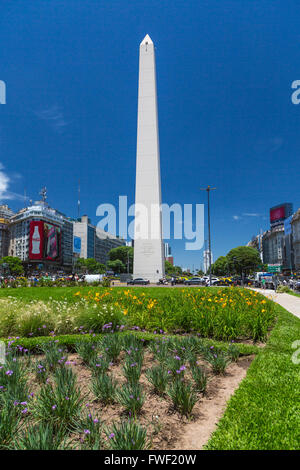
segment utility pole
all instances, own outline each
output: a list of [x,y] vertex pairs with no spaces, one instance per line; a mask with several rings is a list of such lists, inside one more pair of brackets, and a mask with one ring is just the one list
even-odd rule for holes
[[210,191],[215,190],[217,189],[215,188],[211,188],[208,184],[207,188],[200,188],[200,190],[202,190],[207,191],[208,203],[208,234],[209,252],[209,285],[211,286],[211,244],[211,240],[210,221]]

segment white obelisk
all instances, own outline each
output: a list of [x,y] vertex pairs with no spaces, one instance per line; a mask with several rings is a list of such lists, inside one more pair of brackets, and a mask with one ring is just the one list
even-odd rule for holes
[[134,278],[142,277],[154,283],[165,275],[162,232],[160,163],[157,104],[156,78],[155,55],[154,45],[150,37],[147,35],[140,45],[139,62],[138,120],[137,133],[136,180],[135,209],[134,265]]

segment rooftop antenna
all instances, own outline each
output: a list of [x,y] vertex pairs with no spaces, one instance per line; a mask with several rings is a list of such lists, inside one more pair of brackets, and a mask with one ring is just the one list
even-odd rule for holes
[[78,185],[78,220],[80,217],[80,180],[79,178]]
[[47,197],[47,188],[44,186],[39,193],[42,198],[42,200],[45,204]]

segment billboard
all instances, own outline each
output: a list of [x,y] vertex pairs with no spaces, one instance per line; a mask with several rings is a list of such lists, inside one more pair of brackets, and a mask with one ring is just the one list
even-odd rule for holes
[[73,253],[76,253],[80,254],[81,252],[81,238],[77,236],[74,236],[73,239]]
[[291,215],[293,211],[291,203],[283,203],[279,205],[271,208],[270,211],[270,222],[271,226],[276,224],[281,223],[288,217]]
[[29,242],[29,258],[32,259],[37,259],[39,260],[43,258],[43,240],[44,236],[43,223],[42,221],[31,221],[30,223]]
[[29,259],[44,260],[42,259],[56,261],[60,260],[61,244],[61,230],[58,226],[48,223],[41,221],[30,221],[29,246]]
[[60,259],[60,251],[61,246],[60,241],[61,230],[58,226],[47,223],[44,223],[44,246],[43,257],[47,260],[51,260],[55,261]]
[[280,206],[282,207],[273,208],[275,209],[270,209],[270,222],[272,223],[280,220],[285,218],[285,206]]

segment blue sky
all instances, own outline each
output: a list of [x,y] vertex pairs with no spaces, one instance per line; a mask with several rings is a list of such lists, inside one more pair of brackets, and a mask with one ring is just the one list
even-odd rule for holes
[[[162,196],[165,203],[206,203],[206,194],[199,189],[209,184],[218,188],[212,195],[212,241],[214,258],[227,253],[233,247],[245,243],[262,228],[267,229],[269,208],[282,202],[293,202],[295,209],[300,206],[299,183],[300,107],[291,103],[291,83],[300,78],[299,43],[300,38],[299,25],[300,6],[298,1],[245,0],[149,1],[84,0],[16,1],[1,5],[0,30],[0,77],[7,85],[7,104],[0,107],[0,200],[15,210],[22,207],[24,190],[35,201],[41,186],[47,185],[49,203],[68,215],[77,216],[77,179],[81,179],[81,209],[97,224],[96,207],[103,202],[117,204],[119,195],[128,195],[129,204],[134,201],[137,103],[138,51],[140,41],[148,32],[156,46],[162,186]],[[184,241],[170,241],[176,262],[185,267],[201,267],[202,251],[184,251]]]

